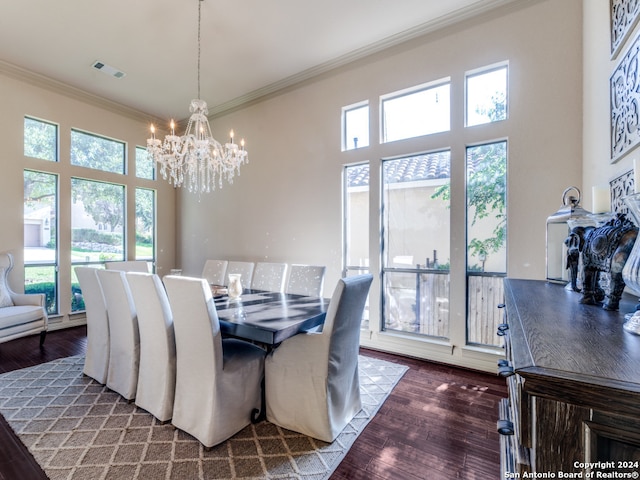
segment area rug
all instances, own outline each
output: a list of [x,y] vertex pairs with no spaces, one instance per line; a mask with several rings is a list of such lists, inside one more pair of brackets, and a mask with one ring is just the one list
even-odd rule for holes
[[149,414],[83,374],[84,356],[75,356],[0,375],[0,412],[51,480],[107,480],[286,479],[319,480],[327,479],[342,460],[355,440],[376,413],[408,367],[360,355],[359,360],[360,380],[363,408],[335,441],[329,444],[282,428],[265,421],[247,427],[227,441],[207,451],[197,440],[167,424],[161,425]]

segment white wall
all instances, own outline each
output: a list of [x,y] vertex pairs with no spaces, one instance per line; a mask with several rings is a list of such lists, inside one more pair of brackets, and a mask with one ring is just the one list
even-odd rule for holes
[[[475,142],[505,138],[509,140],[508,201],[508,273],[514,277],[545,279],[545,219],[560,207],[562,190],[571,185],[581,185],[582,175],[582,4],[581,0],[524,2],[384,51],[212,122],[216,137],[234,127],[238,135],[246,138],[250,161],[233,185],[199,198],[181,191],[179,197],[179,262],[186,273],[199,273],[206,258],[231,258],[327,264],[326,291],[331,291],[341,272],[341,166],[365,160],[371,161],[371,205],[379,205],[379,159],[447,147],[452,151],[452,291],[453,317],[464,316],[464,255],[455,255],[464,250],[464,147]],[[452,132],[379,145],[376,123],[371,126],[371,147],[341,153],[340,107],[369,99],[372,117],[377,119],[379,95],[449,76],[452,80]],[[510,61],[510,120],[468,129],[463,128],[463,72],[506,60]],[[377,273],[378,209],[372,207],[370,227],[372,270]],[[378,286],[372,286],[372,313],[378,307]],[[455,331],[453,343],[464,343],[464,331]]]

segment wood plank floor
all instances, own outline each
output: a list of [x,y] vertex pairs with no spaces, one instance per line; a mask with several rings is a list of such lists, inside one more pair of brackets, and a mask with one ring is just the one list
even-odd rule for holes
[[[332,475],[331,480],[448,480],[453,479],[486,480],[499,478],[499,436],[496,431],[499,399],[506,396],[505,381],[497,376],[369,350],[362,350],[363,354],[406,365],[410,368],[375,417],[358,438],[344,460]],[[86,327],[76,327],[48,333],[44,349],[38,348],[38,335],[0,344],[0,373],[30,366],[68,356],[84,353],[86,346]],[[0,480],[35,480],[47,478],[35,461],[0,416]]]

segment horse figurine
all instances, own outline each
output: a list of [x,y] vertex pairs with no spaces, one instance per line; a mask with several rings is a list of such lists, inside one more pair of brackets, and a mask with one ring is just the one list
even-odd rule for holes
[[[600,227],[586,226],[578,226],[573,228],[565,241],[567,248],[567,267],[570,271],[572,290],[579,292],[577,281],[579,257],[582,256],[584,275],[581,304],[598,305],[604,301],[603,307],[607,310],[618,310],[620,301],[625,285],[622,275],[623,268],[630,254],[638,233],[638,228],[623,214],[618,214],[613,218]],[[603,290],[599,283],[601,273],[610,273],[610,285],[608,293]]]

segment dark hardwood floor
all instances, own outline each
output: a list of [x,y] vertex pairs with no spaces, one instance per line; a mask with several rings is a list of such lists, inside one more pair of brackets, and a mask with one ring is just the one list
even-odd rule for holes
[[[358,438],[344,460],[332,475],[331,480],[448,480],[453,479],[486,480],[499,478],[499,436],[496,431],[499,399],[506,396],[505,380],[497,376],[409,358],[363,349],[363,354],[406,365],[410,368],[373,419]],[[30,366],[68,356],[84,353],[86,346],[86,327],[50,332],[42,349],[38,348],[39,336],[32,336],[0,344],[0,373]],[[0,480],[34,480],[47,478],[28,452],[0,415]]]

